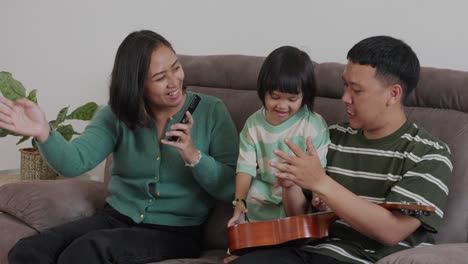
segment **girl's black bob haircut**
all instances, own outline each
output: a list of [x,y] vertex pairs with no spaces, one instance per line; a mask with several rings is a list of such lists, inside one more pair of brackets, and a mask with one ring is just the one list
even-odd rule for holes
[[276,49],[267,56],[260,70],[257,82],[258,91],[258,95],[264,106],[266,93],[271,93],[274,91],[278,91],[286,93],[297,94],[302,93],[303,98],[302,105],[307,105],[310,111],[312,111],[316,90],[316,84],[314,74],[314,69],[313,64],[309,56],[303,51],[297,48],[290,46],[284,46]]

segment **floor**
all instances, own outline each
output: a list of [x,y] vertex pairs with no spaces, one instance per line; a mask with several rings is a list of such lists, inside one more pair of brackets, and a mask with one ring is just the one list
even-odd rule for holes
[[2,170],[4,171],[0,171],[0,185],[2,185],[8,183],[21,181],[20,178],[19,170]]

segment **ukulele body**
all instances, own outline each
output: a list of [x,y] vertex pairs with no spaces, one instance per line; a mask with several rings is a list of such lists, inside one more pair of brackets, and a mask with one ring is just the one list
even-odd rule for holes
[[[294,216],[268,221],[263,221],[239,224],[228,227],[227,231],[228,239],[228,249],[230,254],[235,255],[242,255],[255,249],[280,245],[287,243],[303,243],[310,239],[321,239],[327,237],[330,224],[340,218],[332,211],[327,211],[310,214]],[[389,210],[398,210],[408,215],[423,214],[427,214],[435,212],[435,208],[431,206],[407,203],[385,203],[379,205]]]
[[312,238],[320,239],[328,236],[329,225],[338,218],[333,212],[325,212],[321,213],[295,216],[275,220],[246,223],[239,224],[228,227],[228,246],[230,254],[238,255],[242,255],[254,249],[261,247],[266,247],[290,243],[299,243]]

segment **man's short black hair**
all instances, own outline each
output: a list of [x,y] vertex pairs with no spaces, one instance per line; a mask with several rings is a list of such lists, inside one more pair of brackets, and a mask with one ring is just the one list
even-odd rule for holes
[[420,64],[418,59],[411,47],[401,40],[388,36],[373,36],[365,39],[359,42],[352,47],[347,54],[347,58],[350,62],[362,65],[369,65],[376,69],[376,77],[380,78],[386,85],[397,84],[401,85],[404,93],[403,98],[406,98],[416,86],[419,80]]

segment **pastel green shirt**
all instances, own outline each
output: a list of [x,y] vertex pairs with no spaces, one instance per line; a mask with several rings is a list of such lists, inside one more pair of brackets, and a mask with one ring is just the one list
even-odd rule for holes
[[[145,223],[176,226],[189,226],[203,224],[216,199],[230,201],[234,198],[235,182],[235,169],[238,152],[238,137],[236,128],[226,108],[221,100],[211,96],[199,94],[202,99],[193,115],[192,139],[195,146],[201,151],[202,157],[199,163],[193,168],[184,166],[184,162],[176,148],[159,143],[157,136],[157,129],[154,123],[149,127],[132,131],[123,123],[119,121],[108,106],[100,110],[82,134],[70,142],[65,141],[61,135],[54,130],[44,143],[38,145],[42,154],[51,166],[61,175],[70,177],[79,175],[95,167],[112,153],[114,161],[111,170],[111,178],[108,187],[111,194],[106,201],[121,213],[130,217],[137,223]],[[182,110],[167,124],[166,131],[183,116]],[[194,93],[189,91],[187,99],[182,109],[186,109],[188,102]]]
[[265,109],[263,108],[257,111],[248,118],[240,135],[240,148],[237,166],[237,173],[245,173],[253,177],[248,194],[246,198],[247,208],[249,209],[248,216],[251,221],[263,221],[282,218],[286,216],[282,201],[282,187],[275,185],[275,178],[274,174],[277,170],[268,165],[270,161],[280,161],[272,150],[279,149],[289,153],[293,153],[283,141],[287,139],[294,143],[304,151],[306,151],[306,138],[310,137],[320,159],[322,166],[325,167],[328,145],[330,142],[328,129],[325,120],[318,114],[308,110],[307,106],[302,106],[294,115],[284,122],[278,125],[271,125],[265,118]]

